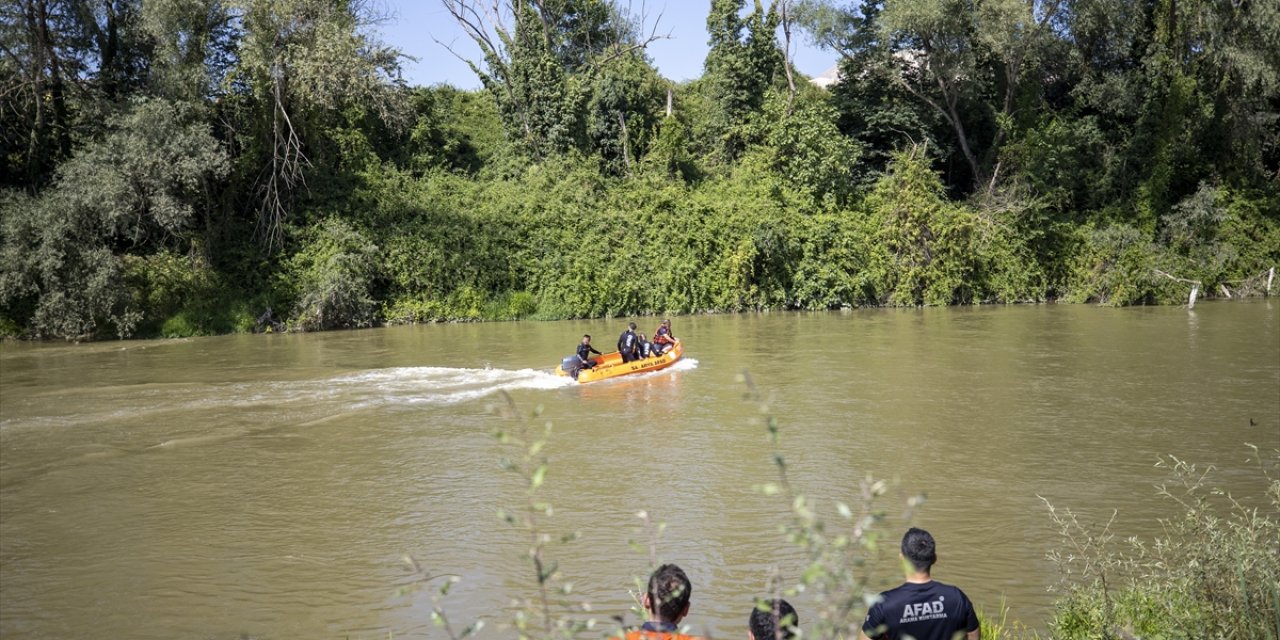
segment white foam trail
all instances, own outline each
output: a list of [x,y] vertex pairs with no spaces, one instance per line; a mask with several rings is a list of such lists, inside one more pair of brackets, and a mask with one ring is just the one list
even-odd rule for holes
[[196,384],[177,383],[158,388],[122,388],[110,390],[112,403],[109,408],[98,409],[96,402],[70,406],[66,414],[47,416],[25,416],[0,420],[0,432],[21,428],[51,427],[66,428],[87,424],[159,421],[167,414],[193,411],[224,412],[229,409],[250,410],[265,408],[277,411],[286,406],[305,417],[313,417],[317,411],[327,415],[337,412],[398,405],[450,405],[477,399],[504,391],[554,389],[574,386],[576,381],[544,370],[527,369],[511,370],[484,368],[403,367],[371,370],[319,379]]
[[573,386],[574,380],[536,369],[509,370],[426,367],[403,367],[369,371],[336,378],[327,381],[333,391],[348,398],[356,408],[388,404],[454,404],[487,396],[498,392],[525,389],[551,389]]
[[691,358],[683,358],[664,370],[666,371],[689,371],[697,368],[699,363],[698,360]]

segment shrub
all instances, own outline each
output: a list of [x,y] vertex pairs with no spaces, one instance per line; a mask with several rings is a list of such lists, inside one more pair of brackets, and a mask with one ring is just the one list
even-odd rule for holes
[[1096,529],[1083,525],[1070,510],[1059,513],[1050,505],[1051,516],[1061,531],[1065,548],[1051,553],[1063,574],[1063,590],[1050,625],[1055,638],[1112,638],[1119,631],[1142,638],[1218,638],[1236,640],[1275,640],[1280,637],[1280,536],[1280,480],[1270,477],[1263,459],[1258,459],[1259,469],[1267,481],[1268,510],[1247,506],[1207,484],[1208,472],[1170,456],[1159,461],[1171,474],[1171,480],[1160,487],[1160,495],[1176,502],[1182,510],[1181,516],[1160,521],[1164,534],[1148,544],[1134,537],[1117,546],[1108,524]]
[[144,336],[185,337],[247,331],[253,329],[253,315],[245,301],[237,298],[242,293],[229,286],[225,277],[215,271],[197,255],[184,256],[168,250],[145,256],[124,256],[125,277],[134,303],[140,311],[142,319],[137,328],[137,333]]
[[1183,296],[1184,287],[1175,287],[1173,281],[1160,276],[1156,271],[1164,259],[1159,246],[1147,239],[1145,232],[1120,223],[1099,229],[1081,229],[1079,249],[1073,258],[1070,279],[1065,297],[1069,302],[1094,302],[1105,305],[1117,306],[1171,302]]
[[303,248],[288,260],[282,277],[284,285],[295,301],[292,322],[293,326],[304,331],[338,328],[368,327],[374,323],[376,306],[371,290],[378,271],[379,259],[378,248],[349,223],[335,218],[329,218],[304,232]]
[[946,199],[940,178],[931,168],[922,148],[896,154],[886,176],[880,179],[866,201],[870,225],[875,235],[870,265],[875,288],[881,302],[896,305],[942,305],[975,302],[975,264],[973,249],[976,220],[970,212]]
[[118,116],[109,121],[110,132],[87,146],[59,168],[55,184],[39,198],[16,196],[0,202],[0,304],[37,337],[83,338],[112,334],[125,338],[136,330],[143,316],[125,280],[129,272],[122,247],[141,253],[160,251],[186,240],[202,207],[208,206],[208,181],[224,177],[229,170],[226,154],[198,118],[198,110],[192,106],[155,99],[136,99]]

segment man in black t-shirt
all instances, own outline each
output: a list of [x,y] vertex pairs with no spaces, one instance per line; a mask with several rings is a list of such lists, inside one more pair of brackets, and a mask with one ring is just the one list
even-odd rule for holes
[[635,322],[630,322],[627,329],[620,335],[617,347],[622,357],[622,362],[630,362],[639,359],[639,344],[637,336],[635,332],[636,326]]
[[602,355],[602,353],[591,346],[591,336],[585,333],[577,349],[577,355],[581,362],[584,369],[592,369],[598,362],[590,357],[591,354]]
[[959,588],[932,580],[930,570],[937,559],[934,539],[927,531],[912,527],[904,536],[901,546],[901,554],[908,572],[905,583],[897,588],[881,593],[880,598],[869,610],[860,635],[861,640],[898,640],[908,638],[916,640],[979,640],[981,635],[978,618],[971,602]]

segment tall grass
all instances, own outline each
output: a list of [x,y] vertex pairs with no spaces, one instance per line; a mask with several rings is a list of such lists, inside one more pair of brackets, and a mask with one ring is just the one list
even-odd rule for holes
[[1159,495],[1178,504],[1180,516],[1159,521],[1161,534],[1148,541],[1133,537],[1118,541],[1108,522],[1098,525],[1082,522],[1074,512],[1049,506],[1050,516],[1061,532],[1062,544],[1049,556],[1056,561],[1062,574],[1061,594],[1049,625],[1054,639],[1152,639],[1185,638],[1235,640],[1279,640],[1280,632],[1280,480],[1272,476],[1280,451],[1269,461],[1254,447],[1254,464],[1267,483],[1265,508],[1247,506],[1211,482],[1212,467],[1204,470],[1172,456],[1163,457],[1157,465],[1169,471],[1169,480],[1159,487]]

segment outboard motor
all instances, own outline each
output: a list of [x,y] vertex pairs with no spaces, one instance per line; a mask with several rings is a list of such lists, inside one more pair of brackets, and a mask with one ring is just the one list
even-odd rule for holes
[[564,372],[572,377],[576,380],[579,372],[582,368],[582,361],[576,354],[563,358],[560,367]]

